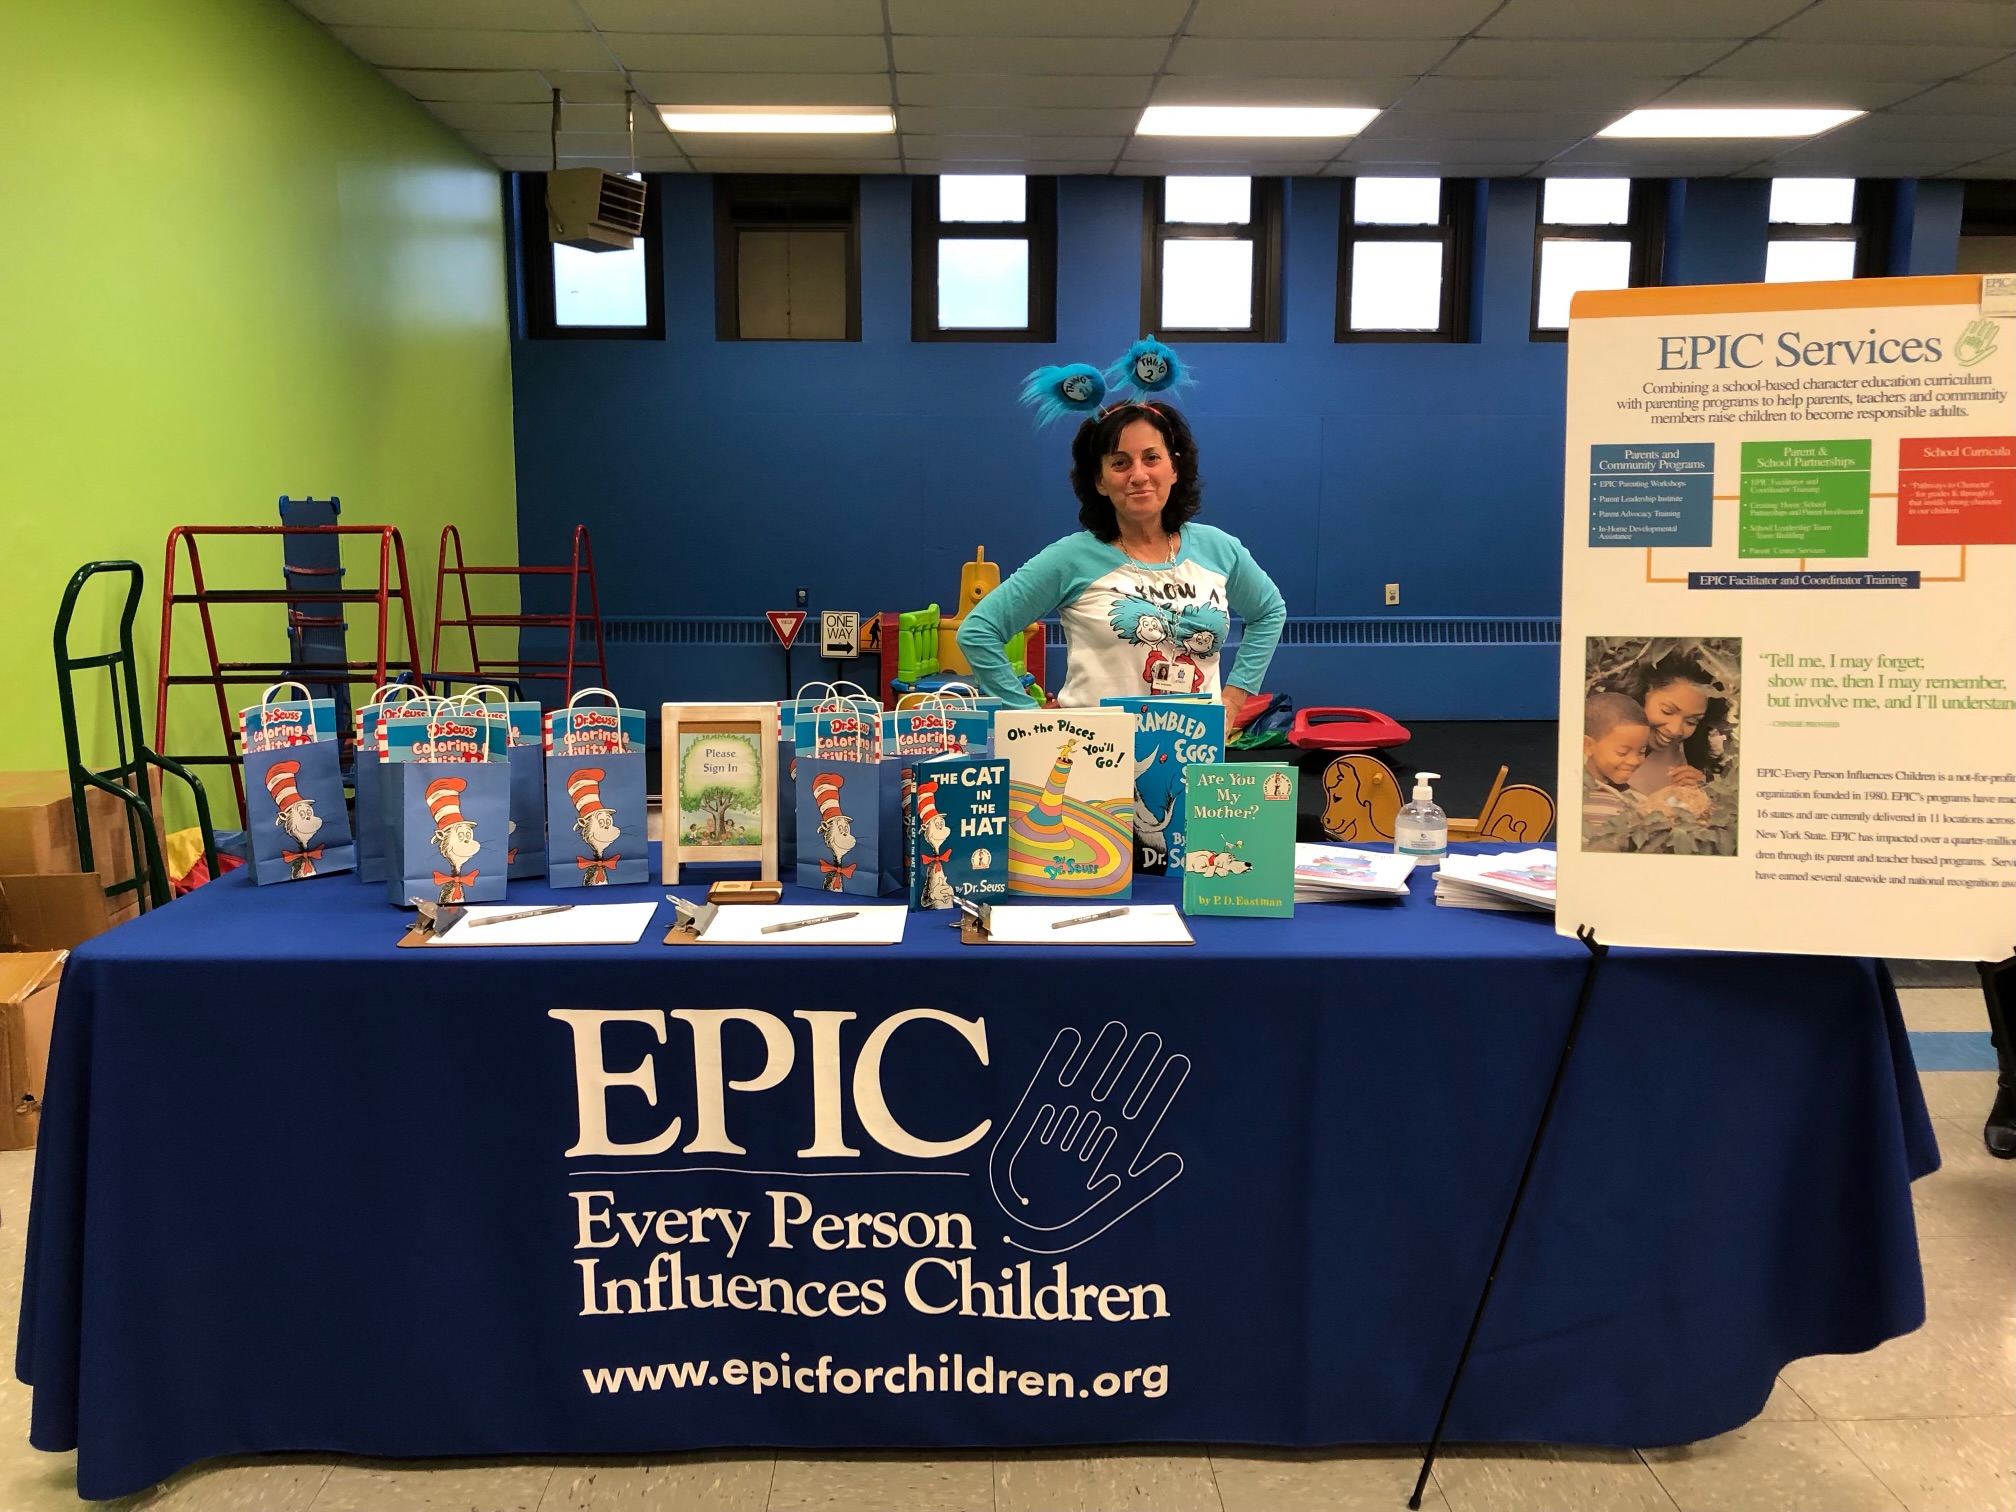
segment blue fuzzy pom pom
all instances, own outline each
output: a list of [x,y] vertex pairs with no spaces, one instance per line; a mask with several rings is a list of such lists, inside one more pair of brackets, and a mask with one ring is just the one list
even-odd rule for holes
[[1141,394],[1158,394],[1184,385],[1192,381],[1187,369],[1177,352],[1149,336],[1136,344],[1104,374],[1108,387],[1116,390],[1129,386]]
[[1099,370],[1088,364],[1041,367],[1027,376],[1020,401],[1035,408],[1038,427],[1046,426],[1069,414],[1091,414],[1097,411],[1107,393],[1107,381]]

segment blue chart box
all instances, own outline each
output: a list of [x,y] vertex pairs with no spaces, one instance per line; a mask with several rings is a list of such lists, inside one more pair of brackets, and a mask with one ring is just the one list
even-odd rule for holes
[[1678,443],[1666,445],[1600,445],[1591,447],[1588,544],[1592,547],[1705,547],[1712,544],[1714,447],[1712,443]]

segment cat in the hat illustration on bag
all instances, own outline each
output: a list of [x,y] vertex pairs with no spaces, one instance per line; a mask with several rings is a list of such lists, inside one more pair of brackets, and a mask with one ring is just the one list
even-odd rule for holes
[[601,787],[606,771],[598,768],[580,768],[567,779],[566,792],[576,811],[575,830],[591,855],[576,858],[576,866],[582,872],[585,885],[609,885],[611,873],[621,860],[620,854],[610,850],[622,833],[616,822],[616,811],[602,803]]
[[275,763],[265,774],[265,784],[277,808],[276,824],[294,843],[294,849],[283,849],[282,858],[288,866],[291,880],[315,876],[315,862],[323,857],[323,846],[309,846],[309,842],[323,826],[323,821],[315,812],[313,801],[302,796],[298,787],[300,761],[288,760]]
[[468,785],[464,778],[444,777],[432,781],[425,790],[424,798],[436,828],[431,842],[451,868],[448,872],[434,871],[433,882],[439,890],[437,902],[453,905],[464,903],[464,888],[478,878],[479,871],[462,869],[482,848],[475,835],[475,825],[463,817],[460,798]]
[[919,845],[915,863],[923,869],[923,878],[919,894],[919,906],[926,909],[947,909],[954,906],[954,890],[945,877],[944,867],[950,858],[950,825],[937,808],[938,782],[933,778],[917,783],[915,796]]
[[854,864],[842,864],[845,857],[857,844],[849,817],[841,810],[839,796],[844,780],[839,773],[823,772],[813,779],[812,792],[819,811],[818,836],[832,856],[830,860],[822,859],[819,863],[823,890],[842,892],[846,880],[852,877],[856,869]]

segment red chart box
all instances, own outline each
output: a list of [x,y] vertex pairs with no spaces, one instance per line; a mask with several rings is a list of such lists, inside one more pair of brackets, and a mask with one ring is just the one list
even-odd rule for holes
[[2016,437],[1942,437],[1899,441],[1898,545],[1955,545],[2016,544]]

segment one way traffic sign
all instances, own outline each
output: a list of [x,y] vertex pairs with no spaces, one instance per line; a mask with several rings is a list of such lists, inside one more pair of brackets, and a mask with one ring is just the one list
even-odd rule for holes
[[805,610],[786,610],[782,611],[766,611],[766,617],[782,648],[789,650],[807,617]]

